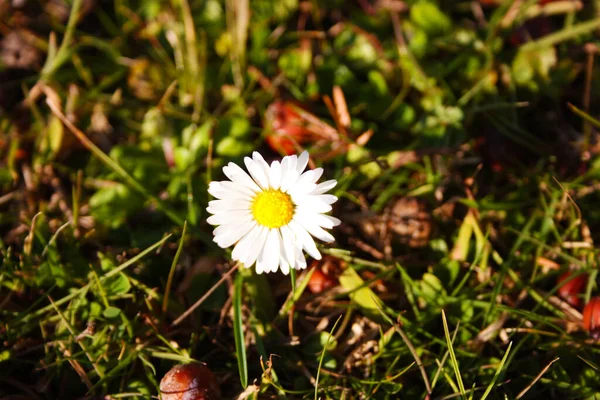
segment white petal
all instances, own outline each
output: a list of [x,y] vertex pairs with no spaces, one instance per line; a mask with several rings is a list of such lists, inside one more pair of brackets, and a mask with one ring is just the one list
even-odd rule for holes
[[312,195],[310,196],[324,203],[329,205],[334,203],[339,199],[335,196],[330,194],[324,194],[320,195]]
[[[257,225],[248,232],[245,236],[241,238],[234,248],[232,254],[232,259],[238,261],[243,260],[258,237],[261,231],[261,227]],[[249,267],[252,265],[248,265],[245,267]]]
[[246,223],[254,219],[250,217],[239,221],[232,222],[228,224],[224,224],[216,227],[213,231],[213,235],[215,236],[215,241],[217,241],[218,237],[221,236],[225,235],[230,232],[233,231],[237,231],[241,225]]
[[285,178],[291,169],[291,163],[292,161],[290,156],[287,156],[282,159],[281,164],[282,173],[282,177]]
[[252,153],[252,160],[259,165],[260,165],[264,172],[267,177],[269,177],[269,172],[270,168],[268,163],[267,163],[263,157],[259,152],[256,151]]
[[280,247],[279,234],[277,229],[270,229],[267,236],[266,241],[260,254],[257,261],[257,272],[260,270],[266,272],[274,272],[278,269],[280,254]]
[[317,224],[314,220],[306,220],[298,218],[296,221],[298,223],[307,230],[310,234],[318,239],[328,243],[334,242],[335,238],[329,233],[324,230],[319,226]]
[[264,159],[261,154],[255,151],[254,151],[252,155],[253,161],[259,166],[260,166],[264,173],[267,178],[268,180],[269,178],[270,172],[270,168],[268,164]]
[[251,212],[248,210],[234,210],[227,212],[220,212],[211,216],[207,218],[207,222],[212,225],[220,225],[229,223],[237,221],[244,219],[249,216],[251,216]]
[[321,255],[317,248],[313,239],[304,227],[303,227],[294,220],[293,220],[287,225],[290,227],[299,243],[301,243],[303,248],[307,251],[309,255],[318,260],[321,260]]
[[323,217],[324,217],[331,221],[334,227],[339,225],[341,224],[341,220],[335,217],[327,215],[323,215]]
[[295,171],[297,169],[298,159],[297,155],[290,155],[292,156],[288,156],[284,157],[284,161],[286,158],[289,162],[289,165],[290,169]]
[[304,221],[311,221],[323,228],[331,229],[341,223],[340,219],[319,213],[313,212],[312,210],[308,211],[304,209],[297,208],[296,213],[298,215],[298,219]]
[[260,188],[252,178],[240,167],[236,164],[231,162],[223,169],[224,174],[233,182],[237,184],[242,185],[248,188],[254,192],[259,192]]
[[317,185],[316,190],[315,188],[311,194],[322,194],[330,190],[336,186],[338,181],[334,180],[329,180],[321,183]]
[[[228,181],[218,182],[212,181],[208,186],[208,192],[219,200],[250,197],[254,195],[253,192],[241,185],[236,185],[235,183]],[[243,190],[247,190],[249,192],[244,192]],[[232,185],[234,186],[228,186],[228,184]]]
[[304,151],[298,158],[298,163],[296,167],[297,172],[301,174],[303,172],[307,165],[309,159],[309,155],[307,151]]
[[266,189],[268,188],[268,178],[264,170],[260,164],[256,163],[251,159],[249,157],[245,157],[244,160],[246,166],[250,174],[254,180],[261,188]]
[[323,213],[330,211],[332,209],[331,205],[337,201],[337,197],[332,195],[305,195],[296,193],[292,193],[291,196],[293,203],[299,208],[304,208],[309,211]]
[[261,274],[264,272],[264,265],[260,260],[260,256],[256,263],[255,270],[256,273],[260,275]]
[[261,251],[264,247],[268,231],[268,228],[264,227],[265,226],[260,226],[260,230],[261,229],[252,245],[251,245],[249,250],[243,259],[241,260],[244,265],[249,266],[253,265],[258,257]]
[[287,192],[296,182],[300,174],[296,169],[297,163],[297,158],[296,154],[291,156],[286,156],[282,161],[282,179],[280,188],[283,192]]
[[268,165],[262,155],[256,151],[255,150],[252,154],[252,160],[260,164],[264,164],[268,166]]
[[208,190],[209,194],[219,199],[223,199],[225,197],[229,194],[221,185],[221,182],[216,182],[214,181],[209,183]]
[[269,175],[269,179],[270,187],[274,189],[279,189],[281,184],[282,175],[282,171],[281,164],[277,161],[273,161],[270,168]]
[[207,211],[212,214],[215,214],[221,212],[228,212],[234,210],[250,210],[251,204],[250,200],[242,199],[227,199],[225,200],[213,200],[208,203]]
[[323,202],[317,201],[312,200],[296,196],[292,196],[292,200],[294,204],[297,204],[296,210],[299,210],[304,212],[317,213],[325,213],[331,211],[332,209],[331,205],[329,205]]
[[294,268],[298,270],[305,269],[306,269],[307,265],[306,259],[302,253],[303,252],[299,252]]
[[256,221],[250,220],[238,226],[233,229],[223,233],[223,235],[215,236],[214,240],[221,248],[225,248],[229,247],[240,240],[243,236],[247,234],[251,229],[257,225]]
[[312,170],[314,172],[314,176],[312,182],[312,183],[316,183],[316,182],[322,175],[324,171],[323,168],[316,168]]
[[280,257],[280,268],[282,272],[284,275],[288,275],[290,270],[290,264],[282,257]]
[[295,252],[296,246],[295,244],[296,240],[294,234],[291,229],[287,226],[283,226],[279,228],[282,236],[282,246],[284,250],[282,253],[290,264],[293,265],[296,259],[296,250]]
[[250,189],[244,185],[228,181],[222,181],[220,182],[214,181],[209,183],[208,191],[210,194],[218,199],[239,198],[247,198],[249,199],[255,196],[255,192]]
[[316,181],[315,177],[317,176],[317,172],[314,170],[308,170],[301,174],[297,182],[297,185],[301,185],[309,183],[313,183]]
[[279,229],[271,229],[270,235],[271,241],[268,240],[266,246],[269,252],[273,254],[270,258],[270,267],[269,272],[275,272],[278,270],[282,253],[281,252],[281,238],[280,234]]
[[297,180],[289,190],[288,192],[290,195],[301,194],[305,194],[307,195],[315,190],[317,185],[313,183],[313,179],[316,174],[312,169],[303,173]]

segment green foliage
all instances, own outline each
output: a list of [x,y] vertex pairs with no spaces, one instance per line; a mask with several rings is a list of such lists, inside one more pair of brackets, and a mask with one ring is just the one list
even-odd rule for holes
[[[0,398],[157,398],[161,378],[175,363],[205,362],[218,378],[224,398],[436,398],[596,398],[600,392],[597,343],[582,326],[582,305],[598,292],[599,179],[598,64],[597,56],[598,6],[592,2],[459,2],[424,0],[390,1],[151,1],[75,2],[0,2],[3,25],[0,50]],[[259,150],[270,163],[288,150],[309,149],[312,167],[324,167],[324,179],[338,179],[333,214],[343,221],[333,232],[337,242],[320,247],[324,260],[309,260],[309,268],[291,275],[257,275],[241,266],[231,274],[230,251],[215,246],[206,217],[209,181],[225,179],[221,167]],[[570,270],[588,277],[584,290],[574,296],[583,303],[569,305],[558,277]]]
[[450,18],[442,12],[435,2],[427,1],[425,0],[416,2],[410,9],[410,18],[413,23],[424,31],[429,38],[447,33],[451,29],[452,25]]

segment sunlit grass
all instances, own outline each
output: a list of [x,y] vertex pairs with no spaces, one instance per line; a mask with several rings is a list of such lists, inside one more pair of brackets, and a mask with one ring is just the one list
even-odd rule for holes
[[[599,346],[584,324],[583,307],[597,294],[599,186],[596,41],[598,6],[595,2],[408,1],[404,2],[191,1],[76,1],[68,2],[0,2],[0,314],[0,398],[158,398],[161,378],[177,363],[203,362],[215,375],[224,398],[551,399],[600,397]],[[343,222],[332,230],[336,243],[319,244],[323,259],[289,275],[257,273],[231,260],[231,251],[217,247],[207,221],[208,182],[224,179],[221,168],[231,161],[240,165],[256,149],[270,162],[308,149],[311,168],[324,167],[324,179],[339,181],[332,193],[339,198],[331,213]],[[586,280],[575,293],[568,292],[582,276]]]

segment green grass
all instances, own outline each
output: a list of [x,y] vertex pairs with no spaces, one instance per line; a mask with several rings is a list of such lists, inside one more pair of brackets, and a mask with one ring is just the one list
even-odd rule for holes
[[[493,2],[408,0],[404,2],[263,0],[67,1],[63,8],[33,0],[0,4],[0,398],[159,398],[159,380],[176,364],[200,361],[215,373],[224,398],[378,399],[600,399],[600,347],[583,326],[582,307],[597,294],[600,168],[598,123],[598,2]],[[333,214],[342,220],[333,245],[319,245],[325,259],[287,277],[280,274],[258,275],[231,262],[231,253],[212,242],[212,227],[206,223],[209,181],[224,179],[221,167],[259,150],[269,162],[291,150],[309,150],[313,165],[325,168],[324,179],[338,179]],[[566,304],[561,288],[581,276],[589,277],[574,306]],[[572,277],[559,283],[559,277],[569,270]]]

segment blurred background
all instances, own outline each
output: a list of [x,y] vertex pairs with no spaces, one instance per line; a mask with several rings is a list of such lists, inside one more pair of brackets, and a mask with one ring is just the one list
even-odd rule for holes
[[[0,399],[145,398],[159,395],[161,378],[174,364],[204,361],[223,398],[554,398],[600,398],[597,285],[600,169],[598,127],[600,1],[567,0],[436,0],[282,0],[0,0],[0,379]],[[338,242],[321,248],[326,257],[295,276],[247,274],[237,290],[228,253],[212,243],[212,228],[205,223],[209,181],[224,179],[220,169],[230,161],[239,163],[256,149],[269,161],[309,149],[312,167],[323,166],[326,179],[337,179],[335,215],[343,221],[333,232]],[[202,296],[202,305],[180,318]]]

